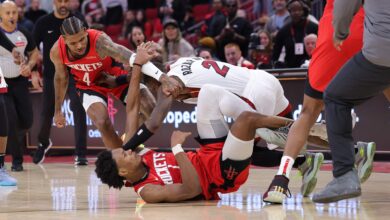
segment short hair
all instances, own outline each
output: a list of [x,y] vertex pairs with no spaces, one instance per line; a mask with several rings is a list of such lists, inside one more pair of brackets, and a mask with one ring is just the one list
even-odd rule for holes
[[73,35],[78,33],[83,30],[85,30],[85,26],[83,22],[78,18],[74,16],[67,18],[63,21],[63,22],[60,28],[60,31],[62,35]]
[[119,175],[118,172],[118,168],[116,163],[112,156],[112,152],[106,150],[98,154],[95,164],[96,165],[95,172],[97,176],[101,181],[109,186],[117,189],[121,189],[123,187],[125,178]]
[[240,50],[241,50],[238,44],[234,43],[229,43],[225,45],[224,48],[224,49],[229,48],[235,47],[239,49]]

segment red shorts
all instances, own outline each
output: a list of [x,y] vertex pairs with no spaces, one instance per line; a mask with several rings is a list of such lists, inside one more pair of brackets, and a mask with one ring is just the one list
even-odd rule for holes
[[[250,159],[243,161],[234,161],[232,165],[228,163],[232,162],[228,160],[222,161],[222,149],[224,145],[224,142],[216,142],[218,143],[207,144],[201,145],[200,149],[190,157],[191,160],[198,172],[201,183],[203,194],[206,200],[212,200],[219,199],[218,192],[223,193],[228,193],[237,191],[241,185],[245,183],[249,175],[249,171]],[[241,168],[236,169],[234,168],[237,163]],[[230,184],[226,185],[227,180]]]
[[352,21],[350,28],[350,34],[346,40],[344,41],[340,51],[336,50],[333,45],[333,32],[334,34],[332,23],[333,18],[332,13],[325,12],[319,23],[318,38],[315,49],[313,52],[312,58],[310,62],[308,73],[309,82],[311,87],[316,90],[322,92],[324,91],[329,83],[342,66],[354,55],[361,50],[362,46],[363,30],[364,12],[362,8],[361,8]]

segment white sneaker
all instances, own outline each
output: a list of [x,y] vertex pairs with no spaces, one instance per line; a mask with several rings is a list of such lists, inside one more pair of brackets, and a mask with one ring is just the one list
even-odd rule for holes
[[17,180],[9,175],[6,169],[4,168],[6,167],[2,167],[1,169],[0,167],[0,186],[16,186],[17,184]]

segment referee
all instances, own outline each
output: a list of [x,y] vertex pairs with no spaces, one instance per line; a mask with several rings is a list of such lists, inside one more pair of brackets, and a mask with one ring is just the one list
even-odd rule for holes
[[[31,127],[33,120],[33,116],[32,103],[30,97],[28,86],[28,78],[31,74],[31,70],[36,64],[39,54],[39,52],[31,35],[25,30],[17,26],[18,13],[16,4],[11,1],[4,1],[1,5],[1,18],[0,27],[3,34],[14,45],[21,55],[18,64],[15,63],[13,54],[6,48],[0,45],[0,64],[2,68],[5,80],[8,85],[8,92],[5,96],[5,101],[8,118],[12,123],[8,123],[8,139],[7,148],[10,150],[13,157],[11,171],[23,171],[23,141],[26,131]],[[27,56],[27,60],[23,58]]]
[[[50,50],[59,37],[60,35],[60,27],[65,19],[69,17],[74,16],[81,18],[84,22],[84,19],[81,14],[72,14],[69,9],[70,5],[70,1],[58,0],[53,0],[54,11],[53,12],[38,19],[34,27],[33,35],[37,45],[43,44],[43,94],[41,118],[41,124],[39,130],[38,139],[39,145],[32,161],[36,164],[42,163],[44,159],[45,154],[53,144],[50,139],[50,130],[51,130],[54,113],[54,79],[55,69],[53,64],[50,59]],[[75,124],[75,128],[74,132],[76,145],[76,152],[75,165],[87,165],[88,163],[86,156],[86,138],[87,134],[86,119],[86,114],[84,109],[81,104],[73,81],[70,80],[68,87],[68,95],[71,101],[70,106],[73,113]]]

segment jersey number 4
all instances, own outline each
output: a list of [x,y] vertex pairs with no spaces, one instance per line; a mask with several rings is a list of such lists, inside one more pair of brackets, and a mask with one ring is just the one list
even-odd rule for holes
[[86,86],[90,86],[91,80],[90,82],[89,72],[85,72],[83,77],[83,81],[88,85]]
[[227,77],[226,76],[229,70],[229,67],[228,67],[224,65],[223,64],[222,68],[218,66],[217,62],[210,60],[206,60],[202,62],[202,66],[207,69],[210,69],[212,67],[215,71],[215,72],[223,77]]

